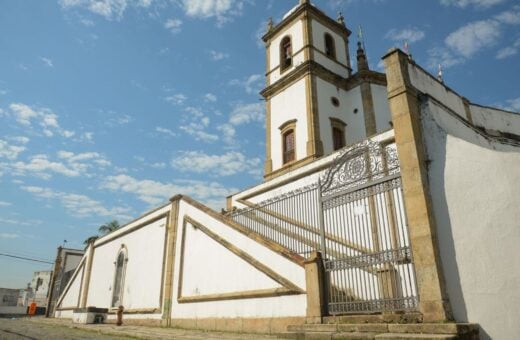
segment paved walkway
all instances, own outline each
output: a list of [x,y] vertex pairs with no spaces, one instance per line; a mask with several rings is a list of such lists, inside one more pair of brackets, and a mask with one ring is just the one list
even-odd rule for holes
[[202,331],[168,328],[137,326],[124,326],[118,327],[112,324],[92,325],[84,325],[72,324],[71,320],[49,319],[38,317],[30,319],[26,318],[14,319],[0,319],[0,340],[32,340],[63,339],[67,340],[84,339],[109,339],[113,340],[126,339],[168,339],[191,340],[233,340],[242,339],[269,340],[280,339],[276,336]]

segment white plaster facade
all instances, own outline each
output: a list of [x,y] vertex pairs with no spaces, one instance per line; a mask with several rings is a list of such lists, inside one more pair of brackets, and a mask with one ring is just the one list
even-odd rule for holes
[[273,169],[282,168],[283,155],[282,136],[280,128],[283,124],[291,120],[296,119],[295,126],[296,126],[295,133],[296,159],[306,158],[307,154],[306,147],[308,123],[307,120],[307,115],[306,96],[307,98],[305,79],[301,79],[285,90],[276,95],[270,100],[271,110],[271,150],[273,165]]
[[[267,47],[268,51],[267,54],[270,59],[269,63],[270,67],[268,71],[268,80],[270,84],[275,83],[297,66],[305,61],[303,50],[304,45],[303,30],[303,24],[300,20],[296,21],[280,34],[272,40],[271,44]],[[286,69],[282,70],[280,66],[280,43],[287,35],[291,38],[293,57],[292,65]]]
[[[315,49],[319,52],[314,55],[315,60],[329,70],[345,78],[346,78],[350,75],[349,66],[349,55],[347,47],[347,41],[341,36],[318,21],[314,19],[311,20],[312,34],[312,39]],[[332,59],[326,56],[325,51],[325,35],[326,33],[331,35],[334,41],[336,58]]]
[[[482,339],[514,339],[520,332],[518,306],[520,302],[520,258],[517,253],[520,231],[519,225],[520,217],[520,193],[520,142],[506,144],[502,141],[485,135],[462,120],[457,116],[466,116],[460,107],[461,100],[454,92],[441,90],[436,86],[422,88],[431,98],[425,99],[421,107],[422,124],[427,156],[430,161],[429,172],[429,182],[437,228],[439,246],[449,297],[456,322],[478,322],[481,328],[480,335]],[[485,129],[520,133],[520,114],[513,113],[470,105],[474,124]],[[415,69],[412,74],[428,79],[422,70]],[[452,113],[436,101],[446,105],[459,110]]]

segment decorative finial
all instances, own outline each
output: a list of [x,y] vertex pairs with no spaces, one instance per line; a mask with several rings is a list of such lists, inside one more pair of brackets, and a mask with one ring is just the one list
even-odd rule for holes
[[301,5],[309,3],[309,0],[300,0],[299,3]]
[[273,29],[274,25],[272,17],[269,17],[267,24],[267,32],[269,32]]
[[444,83],[443,78],[443,73],[442,66],[440,63],[438,66],[438,72],[437,79],[442,83]]
[[369,70],[368,59],[365,52],[366,48],[365,47],[365,43],[363,34],[363,30],[361,25],[359,25],[358,30],[358,41],[357,46],[358,44],[357,55],[357,61],[358,71]]
[[345,25],[344,16],[343,16],[341,11],[339,12],[338,13],[337,22],[343,25]]
[[410,52],[410,48],[409,44],[407,40],[405,40],[404,43],[404,51],[407,55],[409,59],[409,60],[413,60],[412,55]]
[[363,45],[361,41],[358,41],[357,46],[358,46],[357,53],[357,62],[358,72],[360,71],[369,70],[368,60],[367,59]]

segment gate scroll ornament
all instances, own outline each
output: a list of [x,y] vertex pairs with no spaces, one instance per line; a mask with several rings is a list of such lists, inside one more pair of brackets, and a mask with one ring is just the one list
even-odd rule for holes
[[327,196],[339,190],[344,190],[361,185],[374,180],[399,173],[399,161],[396,149],[392,147],[386,147],[380,143],[369,140],[367,140],[354,146],[335,159],[333,164],[320,180],[322,195]]
[[[331,167],[319,180],[321,246],[328,287],[328,309],[330,314],[367,313],[393,311],[416,310],[418,299],[415,276],[401,185],[400,166],[395,143],[387,144],[367,140],[350,148],[335,159]],[[331,236],[344,241],[340,243],[331,240]]]

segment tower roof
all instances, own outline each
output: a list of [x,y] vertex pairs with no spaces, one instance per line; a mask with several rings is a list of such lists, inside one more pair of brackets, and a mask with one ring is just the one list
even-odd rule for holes
[[265,34],[262,38],[264,42],[268,41],[272,38],[280,31],[289,24],[305,12],[311,13],[311,14],[325,23],[340,35],[346,35],[347,37],[352,33],[345,25],[343,21],[339,22],[335,20],[319,9],[308,1],[301,0],[300,3],[287,12],[283,17],[281,22],[275,25],[270,29]]

